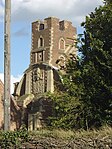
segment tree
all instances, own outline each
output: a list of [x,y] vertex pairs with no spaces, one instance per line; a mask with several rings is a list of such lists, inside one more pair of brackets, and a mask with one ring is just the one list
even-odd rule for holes
[[65,75],[62,75],[63,81],[63,86],[64,90],[60,92],[61,91],[57,91],[51,98],[55,101],[54,102],[53,110],[54,108],[54,114],[51,118],[51,125],[60,127],[65,128],[83,128],[87,129],[93,127],[99,127],[105,124],[112,124],[112,4],[111,0],[105,0],[105,5],[95,9],[95,11],[90,13],[86,18],[86,22],[81,23],[85,30],[82,38],[80,38],[80,43],[78,48],[81,53],[81,59],[77,58],[72,55],[67,64],[66,71]]
[[83,105],[80,99],[81,97],[81,96],[83,85],[81,81],[80,72],[80,60],[76,59],[76,56],[72,55],[71,56],[66,66],[66,72],[64,75],[60,75],[62,76],[63,90],[60,91],[60,90],[55,91],[55,93],[50,95],[50,98],[52,98],[54,104],[53,105],[53,114],[51,118],[50,116],[50,123],[53,127],[68,128],[77,128],[75,129],[81,128],[84,126],[83,121]]
[[93,126],[97,127],[100,126],[105,123],[111,124],[112,122],[112,115],[111,117],[112,111],[112,60],[112,2],[108,0],[109,1],[105,1],[105,5],[95,9],[95,12],[91,12],[89,16],[86,17],[86,21],[81,25],[85,28],[84,35],[84,36],[81,40],[82,45],[80,46],[80,50],[82,53],[82,62],[81,64],[83,69],[82,70],[82,76],[84,84],[84,94],[82,98],[83,102],[85,106],[84,110],[85,116],[87,120],[87,123],[89,127]]

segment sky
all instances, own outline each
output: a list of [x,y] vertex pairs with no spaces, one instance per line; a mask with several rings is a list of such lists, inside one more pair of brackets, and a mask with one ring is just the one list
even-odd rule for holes
[[[73,25],[77,28],[77,32],[78,34],[83,32],[83,28],[80,27],[81,21],[82,23],[85,19],[85,15],[86,16],[92,12],[93,12],[96,7],[98,7],[103,4],[102,0],[11,0],[11,92],[13,92],[13,82],[16,82],[20,80],[24,72],[28,67],[30,63],[30,59],[31,39],[31,23],[37,20],[42,20],[45,18],[52,16],[59,18],[61,20],[66,20],[71,21]],[[0,78],[3,82],[4,64],[4,37],[3,32],[4,34],[4,10],[5,0],[0,0]]]

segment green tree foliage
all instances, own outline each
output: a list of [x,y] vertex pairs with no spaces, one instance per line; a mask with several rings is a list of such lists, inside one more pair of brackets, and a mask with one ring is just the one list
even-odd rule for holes
[[110,0],[106,0],[103,6],[99,6],[101,7],[95,9],[95,11],[90,13],[86,18],[86,21],[82,25],[85,31],[84,32],[83,37],[80,38],[80,43],[78,49],[82,54],[81,59],[76,58],[72,55],[67,64],[66,71],[65,75],[62,76],[64,89],[62,92],[58,91],[51,97],[54,101],[54,114],[51,118],[51,125],[60,127],[65,128],[85,128],[87,129],[93,127],[99,127],[104,124],[112,124],[112,3]]
[[85,107],[84,113],[85,113],[89,127],[94,126],[100,126],[104,123],[106,123],[111,124],[112,122],[112,2],[110,1],[106,1],[105,5],[101,7],[95,9],[95,12],[92,12],[88,17],[87,15],[86,20],[82,25],[85,29],[84,34],[84,38],[81,39],[82,47],[81,45],[80,50],[82,53],[82,64],[81,64],[83,68],[82,74],[84,85],[84,96],[82,97]]
[[22,144],[22,143],[27,142],[29,138],[29,134],[27,130],[24,125],[19,129],[21,130],[15,131],[11,131],[3,132],[5,131],[0,131],[0,148],[5,149],[16,149],[16,148],[20,149]]
[[80,100],[83,86],[81,81],[80,74],[80,68],[79,70],[80,65],[79,60],[74,57],[74,55],[71,55],[71,57],[68,62],[65,75],[62,75],[63,89],[63,91],[61,91],[57,90],[54,94],[50,95],[54,102],[53,109],[53,115],[54,116],[50,117],[50,121],[51,125],[55,127],[68,128],[79,128],[83,127],[83,119],[81,119],[81,118],[83,114],[82,108],[83,110],[83,105]]

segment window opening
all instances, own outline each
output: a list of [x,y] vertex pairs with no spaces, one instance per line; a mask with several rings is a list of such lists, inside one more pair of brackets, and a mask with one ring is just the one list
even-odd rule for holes
[[40,47],[43,46],[43,38],[40,38]]
[[44,28],[44,24],[40,24],[39,29],[39,30],[43,30]]
[[60,39],[59,44],[59,49],[65,49],[65,43],[64,39]]

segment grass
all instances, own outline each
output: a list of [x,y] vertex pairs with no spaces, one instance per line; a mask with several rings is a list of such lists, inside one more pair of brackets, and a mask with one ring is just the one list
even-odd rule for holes
[[[48,146],[52,144],[64,145],[64,146],[70,142],[74,142],[75,139],[76,143],[78,141],[81,146],[81,143],[85,141],[86,144],[88,141],[88,140],[93,142],[96,140],[102,140],[99,142],[103,141],[103,145],[105,146],[105,142],[108,147],[111,142],[112,142],[112,127],[106,126],[98,130],[95,129],[86,131],[82,129],[81,131],[81,129],[77,131],[73,130],[54,129],[53,130],[47,129],[42,129],[35,131],[28,132],[25,128],[18,131],[11,132],[7,132],[5,133],[4,131],[0,131],[0,147],[4,149],[9,148],[20,148],[20,147],[25,145],[24,143],[32,145],[32,144],[34,145],[35,143],[38,144],[40,143],[41,144],[45,143],[46,145],[46,149],[50,147]],[[106,139],[106,143],[105,141]]]
[[103,138],[107,136],[108,136],[112,137],[112,128],[108,126],[105,126],[103,127],[98,130],[95,129],[86,131],[82,129],[81,129],[78,131],[71,130],[55,129],[51,130],[47,129],[42,129],[35,131],[30,132],[30,135],[36,137],[50,137],[62,139],[66,139],[79,138],[83,138],[81,137],[88,138]]

